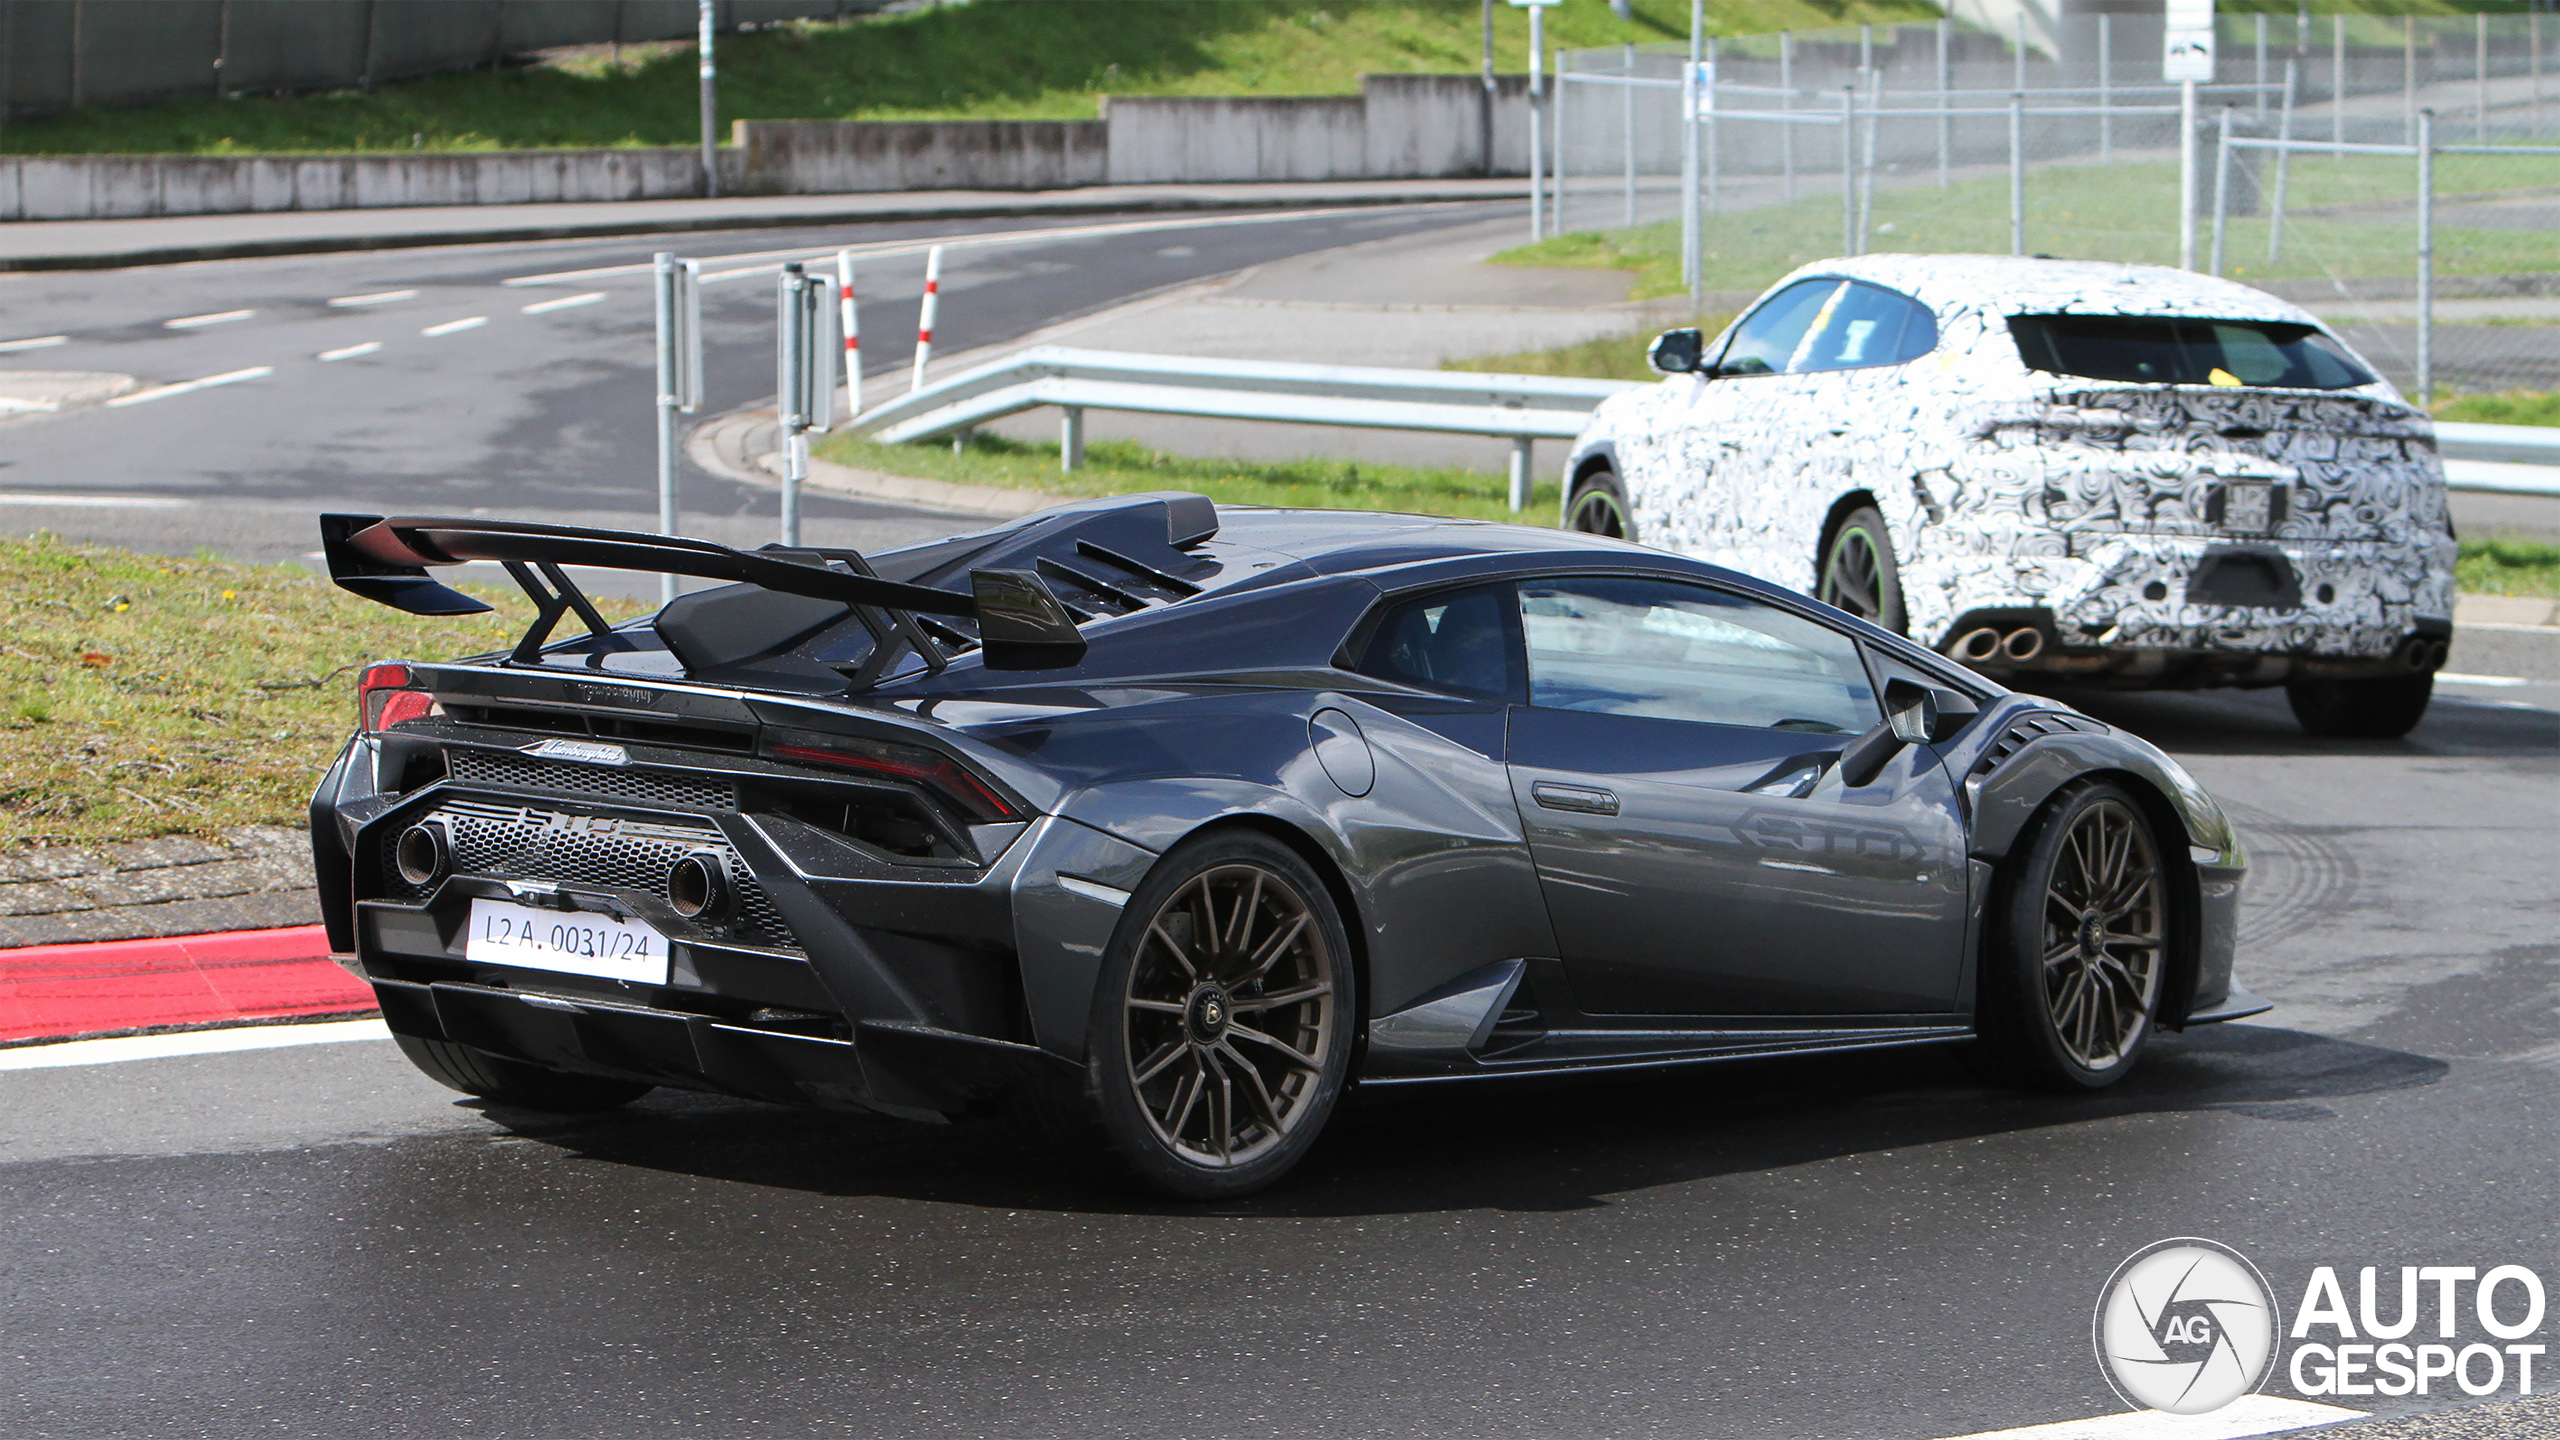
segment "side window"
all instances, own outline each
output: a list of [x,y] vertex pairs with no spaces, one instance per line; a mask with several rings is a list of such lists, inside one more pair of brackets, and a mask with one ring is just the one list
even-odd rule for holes
[[1784,373],[1824,305],[1845,283],[1837,280],[1813,279],[1794,283],[1772,296],[1737,325],[1717,362],[1714,374],[1722,376]]
[[1430,594],[1396,605],[1383,616],[1354,667],[1358,672],[1391,681],[1483,699],[1509,700],[1521,693],[1513,635],[1511,586],[1504,584]]
[[1929,353],[1936,345],[1935,316],[1924,306],[1900,294],[1875,286],[1855,282],[1842,285],[1821,307],[1787,367],[1791,373],[1898,365]]
[[1882,715],[1858,648],[1851,638],[1776,608],[1703,586],[1631,577],[1590,577],[1524,582],[1519,591],[1532,706],[1853,736],[1872,728]]

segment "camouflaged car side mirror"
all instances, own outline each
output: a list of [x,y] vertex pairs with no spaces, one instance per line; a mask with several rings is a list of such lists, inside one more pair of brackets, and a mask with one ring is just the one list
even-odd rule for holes
[[1682,328],[1664,332],[1655,338],[1647,352],[1648,363],[1653,370],[1666,375],[1692,373],[1699,370],[1703,359],[1705,338],[1700,329]]

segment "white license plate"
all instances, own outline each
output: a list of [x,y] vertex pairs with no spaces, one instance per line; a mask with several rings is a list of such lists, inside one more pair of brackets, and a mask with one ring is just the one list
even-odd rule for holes
[[464,956],[470,961],[656,985],[667,984],[669,972],[668,939],[645,923],[589,913],[544,910],[503,901],[473,899]]

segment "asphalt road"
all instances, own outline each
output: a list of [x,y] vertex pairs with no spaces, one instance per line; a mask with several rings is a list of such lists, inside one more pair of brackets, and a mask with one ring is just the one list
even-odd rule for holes
[[[2307,741],[2272,694],[2071,698],[2170,747],[2232,808],[2254,857],[2239,969],[2273,1014],[2164,1040],[2141,1075],[2094,1100],[2019,1095],[1981,1086],[1950,1052],[1710,1067],[1663,1077],[1400,1095],[1350,1107],[1290,1184],[1247,1203],[1203,1209],[1135,1202],[1043,1167],[1002,1124],[911,1129],[663,1092],[611,1117],[568,1123],[456,1102],[377,1041],[50,1069],[0,1069],[0,1433],[13,1437],[897,1435],[1035,1437],[1934,1437],[2120,1411],[2090,1355],[2090,1308],[2115,1265],[2152,1240],[2203,1235],[2247,1253],[2291,1314],[2314,1266],[2459,1266],[2528,1265],[2555,1279],[2553,1157],[2560,1138],[2560,681],[2451,687],[2408,742]],[[282,261],[6,282],[11,325],[81,332],[42,362],[173,380],[274,363],[276,377],[0,431],[0,488],[180,499],[198,535],[229,514],[301,514],[317,499],[608,514],[645,509],[646,455],[616,436],[646,391],[642,291],[619,279],[530,292],[612,298],[528,318],[504,277],[632,259],[638,243]],[[951,293],[946,334],[971,345],[1284,246],[1341,242],[1427,219],[1373,213],[1148,244],[1011,250]],[[756,396],[767,290],[754,278],[716,310],[735,404]],[[693,476],[687,507],[744,525],[770,497]],[[884,359],[913,261],[879,273]],[[400,287],[423,294],[352,316],[326,299]],[[2462,1404],[2439,1380],[2434,1396],[2343,1401],[2380,1412]],[[173,334],[160,321],[228,307],[257,317]],[[371,336],[386,349],[352,363],[308,358]],[[848,528],[934,522],[842,507]],[[486,327],[423,338],[423,327],[482,313]]]
[[[310,516],[319,509],[376,507],[392,513],[489,513],[590,524],[654,526],[657,505],[650,255],[664,248],[705,259],[706,416],[769,398],[774,391],[774,265],[857,245],[875,251],[859,268],[867,372],[902,389],[914,348],[926,244],[949,241],[934,348],[943,356],[1011,340],[1049,323],[1275,258],[1483,218],[1482,203],[1238,215],[910,223],[235,260],[128,270],[0,274],[0,369],[128,374],[153,387],[219,379],[219,385],[0,424],[0,531],[57,533],[182,554],[205,544],[239,559],[291,559],[317,548]],[[736,544],[776,538],[779,496],[683,464],[678,495],[689,533]],[[810,496],[806,539],[873,548],[952,531],[956,522],[910,510]]]

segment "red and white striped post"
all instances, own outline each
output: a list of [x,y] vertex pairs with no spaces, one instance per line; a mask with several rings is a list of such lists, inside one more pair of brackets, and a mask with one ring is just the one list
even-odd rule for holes
[[841,249],[836,260],[848,406],[850,415],[859,415],[862,410],[861,375],[858,330],[858,318],[852,252],[848,249]]
[[921,390],[929,357],[938,307],[938,285],[944,247],[937,245],[929,248],[917,343],[912,368],[911,393]]

